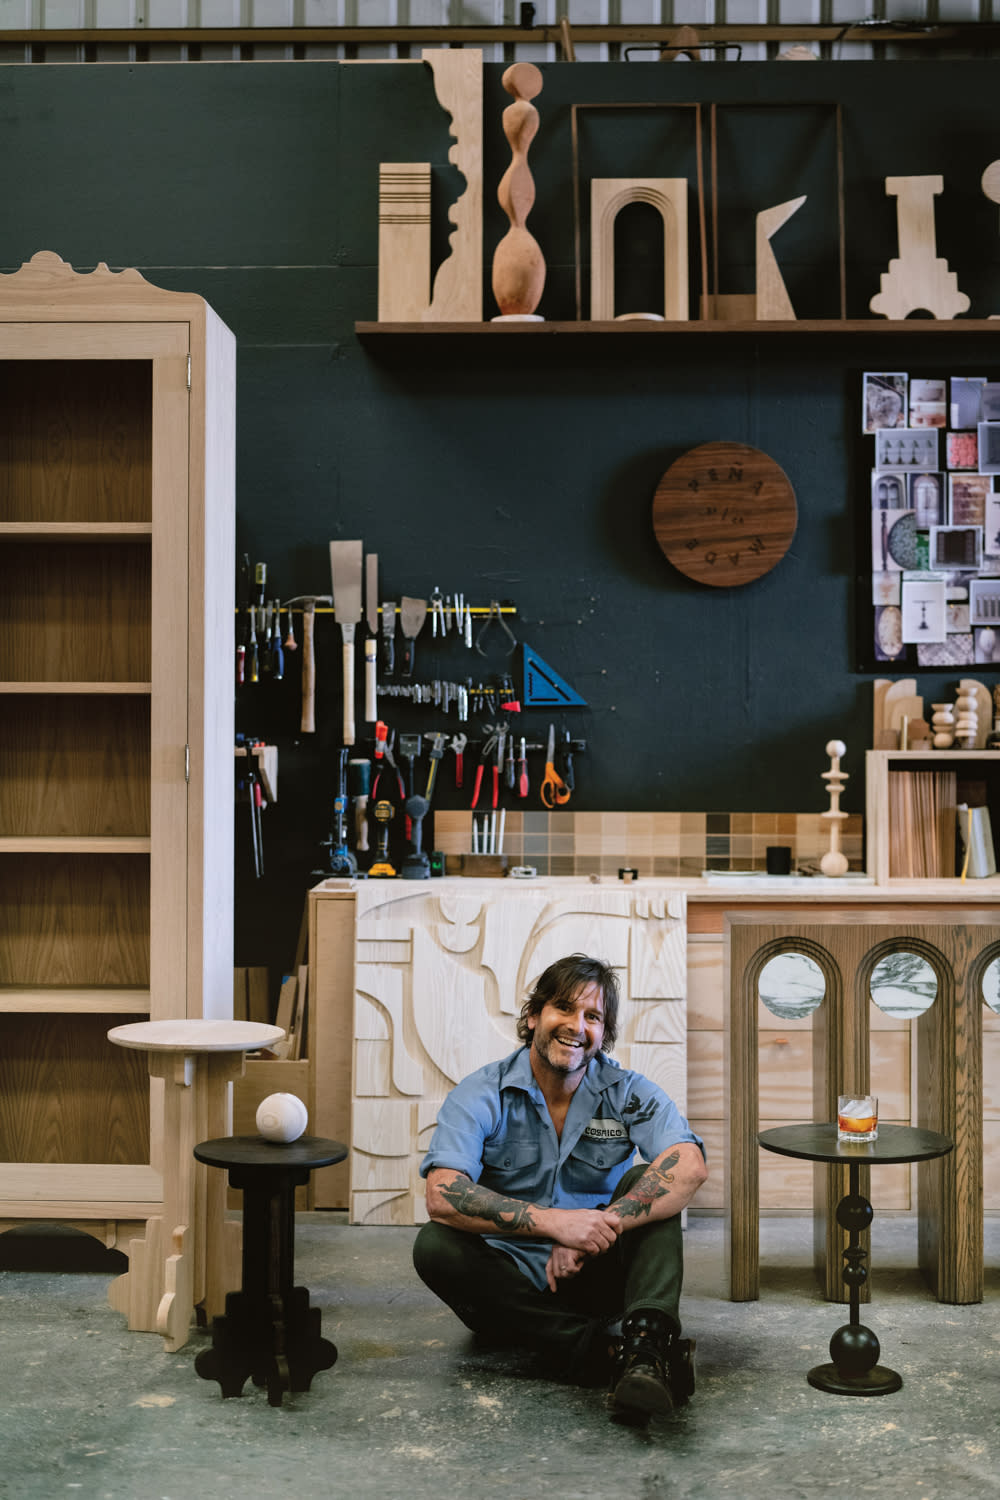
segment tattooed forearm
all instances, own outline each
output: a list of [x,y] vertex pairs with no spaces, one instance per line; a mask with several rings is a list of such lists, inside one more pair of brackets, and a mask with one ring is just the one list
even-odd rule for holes
[[679,1153],[674,1152],[661,1162],[652,1164],[625,1195],[611,1204],[611,1210],[625,1220],[648,1217],[655,1202],[670,1194],[674,1180],[673,1170],[679,1160]]
[[515,1233],[533,1233],[536,1227],[533,1206],[521,1200],[504,1196],[472,1182],[469,1178],[459,1175],[449,1183],[440,1185],[440,1194],[455,1211],[470,1218],[476,1218],[494,1223],[501,1229]]

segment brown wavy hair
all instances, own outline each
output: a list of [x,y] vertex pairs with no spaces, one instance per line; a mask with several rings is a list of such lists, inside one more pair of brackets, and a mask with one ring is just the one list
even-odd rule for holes
[[617,971],[609,964],[578,952],[558,960],[548,967],[539,977],[523,1005],[517,1023],[517,1036],[524,1044],[530,1044],[532,1029],[528,1024],[529,1019],[538,1015],[546,1004],[561,997],[573,997],[583,987],[595,982],[602,992],[604,1017],[604,1034],[600,1050],[610,1052],[616,1040],[620,991]]

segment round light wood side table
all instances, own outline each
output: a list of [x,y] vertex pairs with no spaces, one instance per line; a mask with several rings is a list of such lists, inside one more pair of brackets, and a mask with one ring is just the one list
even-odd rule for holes
[[[109,1303],[128,1318],[129,1328],[160,1332],[170,1353],[186,1343],[195,1309],[205,1322],[224,1307],[225,1293],[240,1263],[240,1223],[226,1218],[226,1181],[194,1160],[193,1148],[199,1140],[231,1130],[231,1082],[245,1072],[245,1053],[270,1045],[286,1035],[282,1028],[255,1022],[191,1018],[141,1021],[116,1027],[107,1032],[110,1041],[120,1046],[147,1051],[151,1080],[151,1161],[163,1173],[162,1213],[147,1220],[144,1237],[129,1242],[129,1269],[110,1286]],[[162,1086],[162,1109],[156,1102]]]

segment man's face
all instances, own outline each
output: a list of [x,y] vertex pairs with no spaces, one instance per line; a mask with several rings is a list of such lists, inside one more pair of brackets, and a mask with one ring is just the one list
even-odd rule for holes
[[566,1076],[582,1073],[602,1044],[604,1033],[604,1011],[602,991],[596,983],[592,982],[579,988],[573,995],[561,996],[547,1002],[536,1016],[528,1018],[528,1025],[533,1034],[531,1040],[532,1051],[553,1071]]

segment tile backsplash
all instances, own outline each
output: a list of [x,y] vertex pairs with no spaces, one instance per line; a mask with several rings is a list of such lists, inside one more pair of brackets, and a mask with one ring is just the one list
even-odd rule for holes
[[[506,810],[503,849],[510,865],[533,865],[539,875],[616,874],[620,867],[634,867],[639,875],[665,877],[696,876],[706,869],[765,869],[767,847],[781,844],[790,848],[792,870],[818,862],[829,847],[829,822],[817,813],[627,813]],[[451,855],[471,852],[473,813],[440,811],[434,814],[434,848]],[[852,870],[862,870],[863,815],[851,813],[841,824],[841,846]]]

